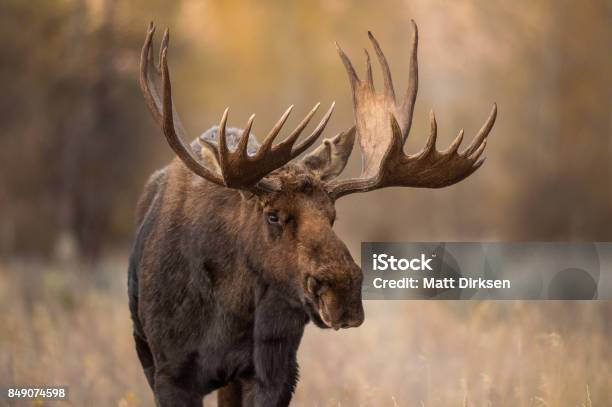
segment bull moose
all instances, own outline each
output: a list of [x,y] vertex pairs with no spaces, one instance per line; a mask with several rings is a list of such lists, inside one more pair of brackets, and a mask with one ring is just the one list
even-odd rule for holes
[[[320,328],[347,328],[360,326],[365,318],[361,300],[362,273],[343,242],[333,231],[336,200],[349,194],[393,186],[440,188],[462,181],[480,167],[485,159],[481,157],[496,117],[496,106],[468,148],[459,153],[463,131],[444,152],[435,149],[437,126],[432,112],[429,138],[422,152],[408,156],[402,150],[410,129],[418,85],[416,24],[412,22],[413,35],[409,66],[409,84],[403,100],[397,103],[389,66],[376,38],[368,33],[384,76],[383,92],[375,92],[370,61],[366,50],[366,74],[363,80],[358,77],[349,58],[337,47],[352,88],[355,126],[325,141],[310,153],[298,159],[319,138],[332,114],[333,104],[310,135],[297,144],[300,135],[317,111],[318,103],[282,142],[274,143],[293,107],[289,107],[260,144],[251,133],[253,115],[242,130],[227,127],[227,108],[218,124],[188,145],[172,99],[167,57],[169,37],[167,29],[162,40],[159,64],[154,64],[151,51],[155,26],[150,24],[141,54],[140,83],[146,103],[178,159],[150,176],[137,207],[137,232],[129,266],[129,302],[137,353],[158,406],[201,406],[204,395],[218,389],[219,406],[288,406],[298,379],[297,350],[306,324],[311,321]],[[359,178],[337,180],[352,152],[355,134],[361,148],[363,168]]]

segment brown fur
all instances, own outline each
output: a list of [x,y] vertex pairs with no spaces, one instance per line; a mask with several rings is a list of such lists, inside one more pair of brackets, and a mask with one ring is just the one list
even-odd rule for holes
[[[162,406],[200,405],[203,395],[229,384],[219,395],[220,406],[288,406],[297,378],[296,352],[306,323],[310,320],[320,327],[346,328],[360,325],[364,319],[361,298],[361,273],[344,244],[332,230],[335,214],[334,204],[323,187],[318,175],[303,163],[289,165],[272,174],[283,186],[280,191],[255,195],[218,186],[193,174],[176,158],[171,165],[153,175],[147,184],[137,209],[139,227],[130,263],[129,284],[130,300],[137,351],[158,404]],[[268,214],[273,211],[279,219],[278,223],[269,222]]]

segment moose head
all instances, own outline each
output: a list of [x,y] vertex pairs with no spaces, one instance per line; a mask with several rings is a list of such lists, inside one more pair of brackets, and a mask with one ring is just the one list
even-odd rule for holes
[[[200,139],[188,146],[184,141],[186,135],[173,104],[167,57],[169,37],[167,29],[161,44],[159,65],[154,64],[151,51],[155,27],[151,24],[141,53],[140,84],[147,104],[155,120],[162,129],[168,143],[185,166],[198,176],[222,188],[239,191],[243,201],[243,213],[232,215],[249,221],[244,253],[248,263],[266,279],[279,284],[299,300],[317,326],[337,328],[357,327],[364,321],[361,299],[362,273],[343,242],[333,231],[336,200],[346,195],[393,186],[439,188],[455,184],[475,172],[484,162],[482,155],[496,116],[495,104],[484,125],[467,148],[459,152],[463,137],[462,130],[445,151],[436,150],[437,125],[433,112],[430,117],[430,132],[424,148],[416,154],[408,155],[403,150],[411,125],[418,85],[417,54],[418,37],[416,24],[412,21],[413,35],[409,66],[409,84],[402,101],[397,101],[388,64],[379,44],[370,32],[369,37],[381,67],[384,83],[382,92],[375,91],[370,60],[366,50],[366,79],[359,79],[351,62],[338,45],[338,51],[350,79],[356,125],[328,140],[303,158],[297,158],[314,144],[323,131],[333,111],[333,104],[311,134],[298,143],[299,137],[318,109],[318,103],[283,141],[274,144],[293,107],[287,109],[260,145],[251,134],[254,116],[250,117],[242,131],[227,128],[228,108],[223,114],[212,139]],[[359,178],[338,180],[338,176],[345,167],[353,148],[356,134],[362,154],[363,169]],[[156,85],[161,81],[161,93]]]

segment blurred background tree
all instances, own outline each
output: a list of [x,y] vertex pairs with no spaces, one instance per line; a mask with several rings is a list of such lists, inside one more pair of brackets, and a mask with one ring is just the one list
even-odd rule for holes
[[[339,102],[327,136],[353,123],[348,85],[332,42],[337,39],[356,61],[367,43],[366,30],[374,30],[389,57],[397,88],[405,86],[410,17],[416,19],[420,29],[420,89],[408,150],[414,151],[424,143],[428,110],[433,106],[439,119],[440,149],[464,126],[468,137],[476,133],[494,100],[499,104],[499,117],[489,145],[487,165],[467,181],[444,190],[384,190],[339,201],[339,230],[355,254],[361,240],[459,240],[463,239],[536,240],[612,240],[612,77],[612,5],[609,1],[555,2],[401,1],[351,2],[343,0],[305,2],[257,1],[162,1],[70,0],[34,1],[4,0],[0,5],[0,33],[4,39],[0,65],[0,215],[0,252],[6,255],[95,259],[109,250],[127,250],[133,231],[133,208],[148,173],[168,162],[172,155],[144,106],[137,81],[139,51],[149,20],[172,29],[170,60],[178,106],[193,137],[218,121],[224,106],[232,106],[230,124],[240,126],[252,112],[257,113],[255,134],[263,133],[288,104],[296,104],[296,118],[319,100],[325,105],[335,99]],[[358,172],[360,160],[353,157],[347,174]]]

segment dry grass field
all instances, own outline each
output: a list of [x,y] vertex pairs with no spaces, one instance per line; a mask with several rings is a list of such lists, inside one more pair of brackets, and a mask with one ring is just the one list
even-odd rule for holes
[[[612,407],[612,304],[608,302],[475,302],[369,301],[366,305],[366,322],[359,329],[337,332],[322,331],[308,326],[300,351],[301,379],[294,400],[294,406],[391,406],[441,407],[454,406]],[[118,257],[96,265],[49,266],[45,264],[3,261],[0,266],[0,386],[11,384],[69,385],[70,401],[46,403],[50,406],[153,406],[153,401],[133,349],[125,289],[125,258]],[[215,406],[214,397],[207,397],[205,404]]]

